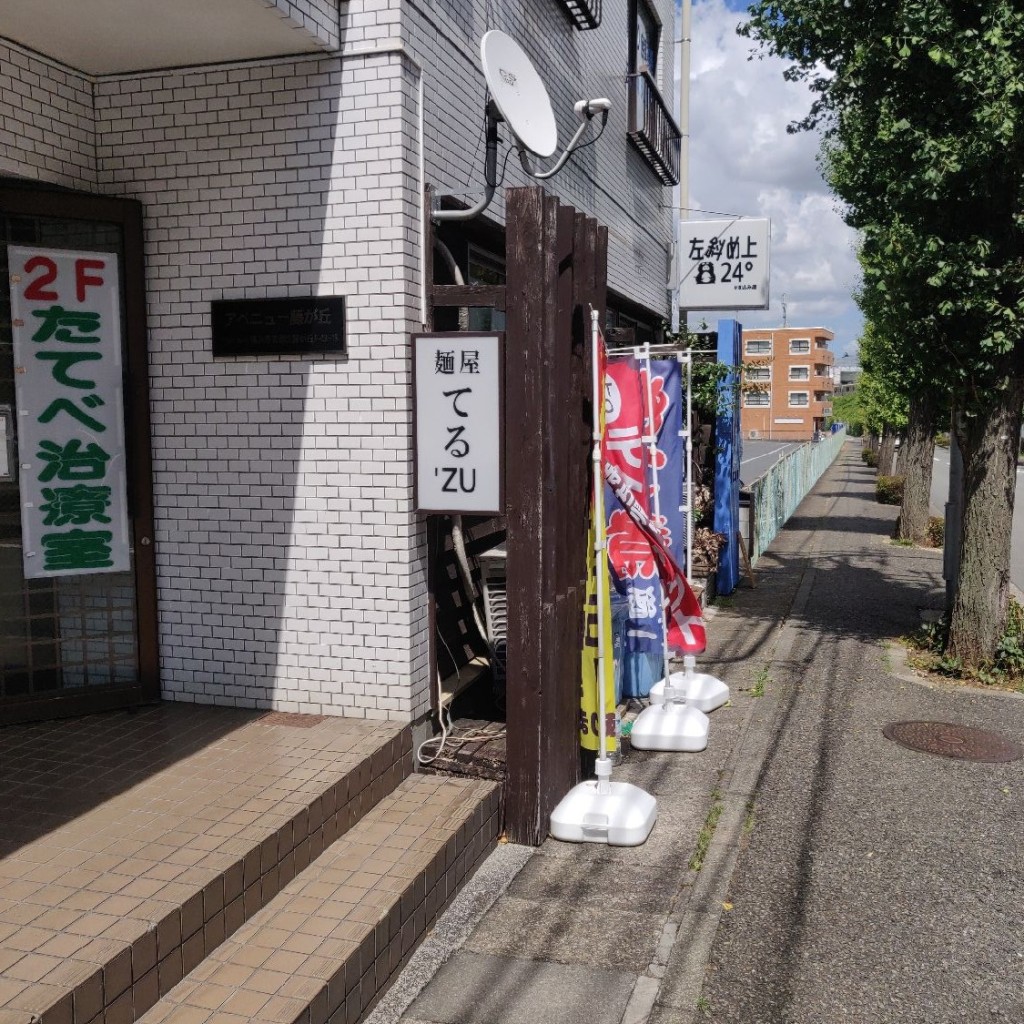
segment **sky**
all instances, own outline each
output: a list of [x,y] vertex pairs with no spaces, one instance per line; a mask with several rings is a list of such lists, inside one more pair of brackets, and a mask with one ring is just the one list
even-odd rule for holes
[[[690,126],[690,198],[690,219],[716,219],[698,211],[770,218],[772,231],[770,309],[704,313],[709,323],[733,315],[746,327],[782,326],[784,296],[789,326],[823,326],[836,332],[832,347],[838,363],[854,364],[863,322],[851,296],[859,281],[854,232],[842,222],[837,205],[820,176],[817,163],[819,137],[812,133],[787,134],[786,125],[806,114],[811,98],[805,86],[784,81],[782,74],[787,62],[773,58],[748,60],[755,43],[736,34],[736,26],[744,17],[746,5],[735,0],[692,0]],[[691,328],[702,318],[699,312],[689,313]]]

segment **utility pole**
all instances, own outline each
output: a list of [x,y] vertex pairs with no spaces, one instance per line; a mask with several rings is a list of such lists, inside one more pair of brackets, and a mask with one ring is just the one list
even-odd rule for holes
[[691,22],[691,0],[681,0],[678,28],[678,63],[680,76],[679,83],[677,118],[681,136],[680,143],[679,184],[677,188],[677,201],[673,269],[671,277],[670,318],[673,332],[678,333],[684,324],[680,324],[679,296],[682,273],[683,220],[688,219],[689,193],[689,129]]

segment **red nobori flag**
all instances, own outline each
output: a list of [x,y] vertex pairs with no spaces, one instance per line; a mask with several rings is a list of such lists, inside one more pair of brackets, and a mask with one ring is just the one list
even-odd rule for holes
[[665,543],[663,536],[651,521],[646,511],[637,500],[628,482],[616,466],[605,461],[605,478],[625,510],[649,543],[651,553],[657,565],[659,575],[668,597],[667,622],[669,648],[680,654],[698,654],[706,649],[706,631],[699,603],[684,573],[676,563]]

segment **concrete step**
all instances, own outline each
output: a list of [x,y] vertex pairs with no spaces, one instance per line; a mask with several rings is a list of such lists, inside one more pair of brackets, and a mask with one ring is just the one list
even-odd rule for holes
[[5,729],[0,781],[5,824],[0,837],[0,1024],[131,1024],[258,911],[412,771],[412,733],[394,724],[238,711],[233,709],[164,705],[139,712]]
[[421,775],[410,777],[286,886],[280,893],[146,1013],[139,1024],[244,1024],[247,1020],[269,1024],[354,1024],[368,1011],[458,889],[492,848],[500,827],[500,789],[495,783]]

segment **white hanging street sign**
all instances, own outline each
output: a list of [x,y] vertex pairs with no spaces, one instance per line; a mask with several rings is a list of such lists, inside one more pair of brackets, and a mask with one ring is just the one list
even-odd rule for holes
[[110,253],[56,250],[36,247],[8,246],[9,257],[24,577],[28,578],[122,572],[130,569],[130,538],[127,508],[123,399],[121,319],[118,258]]
[[451,333],[417,334],[412,336],[414,363],[414,415],[416,486],[415,508],[422,512],[445,513],[498,513],[503,511],[502,384],[502,334]]
[[685,310],[767,309],[769,305],[770,253],[770,222],[766,219],[719,220],[710,221],[682,221],[681,228],[679,306]]

